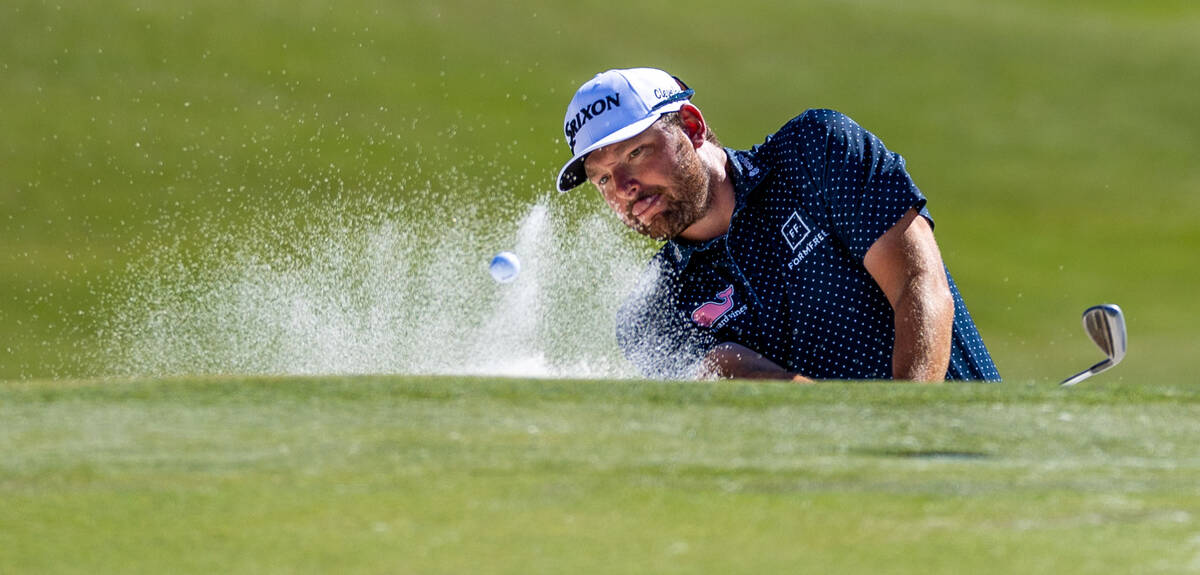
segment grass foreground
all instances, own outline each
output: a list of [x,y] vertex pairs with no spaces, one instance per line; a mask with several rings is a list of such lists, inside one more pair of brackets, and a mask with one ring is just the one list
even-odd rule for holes
[[381,376],[309,378],[242,378],[0,383],[0,573],[88,572],[673,573],[1184,573],[1200,569],[1200,387],[1184,385],[1116,385],[1099,378],[1072,389],[1024,383],[931,385],[824,383],[819,385],[569,381]]

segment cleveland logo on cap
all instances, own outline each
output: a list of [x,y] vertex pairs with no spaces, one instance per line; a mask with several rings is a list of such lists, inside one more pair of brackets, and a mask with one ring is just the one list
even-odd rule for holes
[[576,144],[575,137],[579,130],[591,119],[613,108],[620,106],[620,93],[616,93],[596,100],[589,105],[583,106],[570,121],[565,124],[564,129],[569,145],[573,152]]

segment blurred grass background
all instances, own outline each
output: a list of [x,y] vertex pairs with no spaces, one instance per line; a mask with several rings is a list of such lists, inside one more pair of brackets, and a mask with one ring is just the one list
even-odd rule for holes
[[[747,148],[807,107],[832,107],[848,114],[902,154],[930,202],[944,254],[1006,380],[1058,380],[1099,359],[1077,324],[1081,309],[1099,302],[1119,303],[1127,312],[1132,346],[1115,379],[1183,381],[1182,358],[1200,345],[1192,320],[1200,311],[1190,288],[1197,278],[1200,151],[1200,5],[1180,0],[1143,2],[825,1],[614,5],[609,2],[550,3],[232,1],[155,3],[143,1],[61,2],[14,0],[0,11],[0,378],[67,377],[103,374],[95,355],[125,267],[170,241],[202,262],[213,234],[252,234],[257,215],[283,207],[320,209],[322,198],[413,196],[433,192],[444,202],[422,217],[452,217],[482,191],[462,181],[484,182],[491,199],[521,205],[548,193],[566,151],[559,132],[563,108],[577,84],[605,68],[650,65],[669,69],[698,90],[695,100],[728,146]],[[578,203],[583,213],[605,208],[581,196],[553,200]]]

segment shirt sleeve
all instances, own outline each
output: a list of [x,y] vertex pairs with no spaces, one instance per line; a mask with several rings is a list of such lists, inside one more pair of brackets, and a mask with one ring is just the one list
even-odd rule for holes
[[873,244],[913,207],[933,223],[925,206],[927,201],[908,173],[902,156],[887,149],[881,140],[843,114],[830,110],[810,110],[799,118],[805,163],[813,178],[819,195],[828,213],[833,232],[860,261]]
[[699,376],[702,358],[718,343],[712,335],[701,330],[677,309],[670,287],[670,278],[655,261],[617,312],[616,339],[625,357],[646,377],[658,379],[695,379]]

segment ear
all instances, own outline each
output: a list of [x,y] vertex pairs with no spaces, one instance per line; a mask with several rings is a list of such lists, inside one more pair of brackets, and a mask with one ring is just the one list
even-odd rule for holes
[[689,103],[685,103],[681,108],[678,113],[685,133],[696,149],[700,148],[705,141],[705,136],[707,132],[707,128],[706,123],[699,109]]

